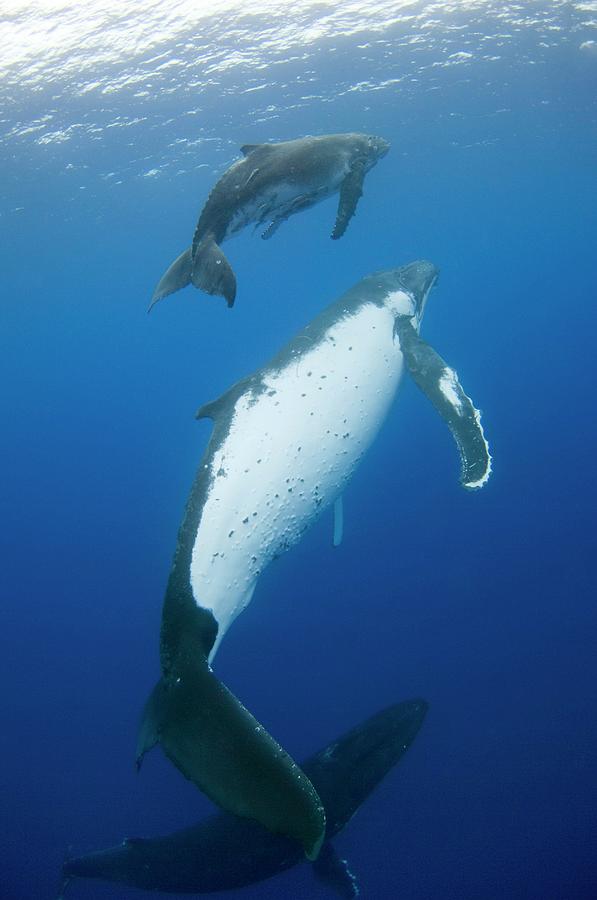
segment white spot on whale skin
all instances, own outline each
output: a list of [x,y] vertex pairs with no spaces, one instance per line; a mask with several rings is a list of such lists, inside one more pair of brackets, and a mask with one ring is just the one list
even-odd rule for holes
[[450,368],[446,366],[439,381],[439,386],[442,393],[446,399],[455,410],[459,416],[464,413],[462,401],[458,393],[458,381],[456,373]]
[[384,305],[393,312],[398,315],[403,315],[412,316],[416,314],[415,302],[412,296],[404,290],[397,290],[389,292],[384,301]]

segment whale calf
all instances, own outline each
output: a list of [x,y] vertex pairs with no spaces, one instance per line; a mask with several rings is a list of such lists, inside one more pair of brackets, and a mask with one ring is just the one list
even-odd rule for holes
[[340,196],[335,225],[331,237],[336,240],[343,235],[361,197],[364,177],[377,161],[389,151],[389,145],[383,138],[355,133],[302,138],[285,142],[245,145],[241,149],[244,158],[236,162],[224,173],[211,192],[198,221],[191,246],[174,261],[160,280],[154,292],[149,309],[159,300],[191,283],[206,293],[224,296],[229,307],[233,305],[236,294],[236,280],[232,268],[220,248],[221,243],[252,223],[258,226],[267,223],[261,237],[269,239],[282,222],[294,214],[310,207],[339,190]]
[[[62,868],[66,886],[74,877],[103,879],[143,889],[177,893],[206,893],[239,888],[266,879],[299,863],[304,857],[297,843],[280,835],[274,835],[255,822],[220,812],[193,826],[166,836],[144,839],[128,839],[116,847],[67,860]],[[316,873],[346,898],[358,895],[357,882],[345,862],[336,855],[330,839],[339,833],[374,789],[402,757],[417,735],[427,712],[427,703],[422,700],[413,700],[390,706],[331,743],[303,764],[302,769],[315,787],[324,804],[327,816],[327,840],[315,865]]]
[[211,667],[218,647],[229,626],[250,601],[260,574],[270,561],[295,543],[326,507],[336,504],[335,543],[341,539],[341,511],[337,500],[379,430],[389,410],[406,367],[450,427],[461,454],[461,483],[468,489],[480,488],[488,479],[492,462],[477,410],[462,389],[455,371],[418,335],[427,298],[438,276],[436,267],[424,260],[364,278],[296,335],[272,361],[199,410],[198,417],[213,419],[213,431],[187,501],[164,599],[160,643],[162,677],[147,702],[139,734],[137,760],[157,742],[179,770],[222,807],[299,840],[309,858],[317,857],[325,833],[325,811],[316,790],[292,759],[217,678]]

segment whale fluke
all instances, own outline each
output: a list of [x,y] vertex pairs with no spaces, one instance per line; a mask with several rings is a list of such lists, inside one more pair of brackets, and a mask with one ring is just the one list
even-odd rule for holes
[[[64,881],[81,878],[101,879],[144,890],[197,895],[234,890],[260,882],[305,861],[300,847],[296,842],[270,832],[253,821],[218,812],[189,827],[161,837],[145,838],[128,838],[114,847],[65,860],[63,868]],[[316,787],[326,809],[328,821],[326,840],[313,869],[320,878],[343,897],[352,898],[358,893],[358,886],[346,862],[337,856],[330,841],[338,834],[385,777],[402,758],[417,736],[427,713],[427,703],[419,699],[393,704],[329,743],[302,764],[303,770]]]
[[468,489],[477,489],[485,484],[491,473],[491,458],[480,420],[480,414],[464,391],[455,372],[437,352],[418,335],[409,316],[400,315],[396,317],[395,328],[407,367],[416,384],[425,394],[450,428],[459,450],[461,458],[461,484]]
[[154,291],[148,310],[150,312],[154,305],[160,300],[188,285],[191,283],[192,266],[191,249],[190,247],[179,255],[166,271],[160,280]]
[[197,244],[192,261],[191,279],[194,286],[209,294],[223,296],[226,300],[228,307],[233,307],[236,294],[236,277],[226,257],[214,239],[212,235],[208,235]]
[[[73,877],[69,875],[63,878],[59,889],[59,893],[56,900],[64,900],[66,891],[73,880]],[[67,859],[64,865],[67,866],[69,861]]]
[[339,856],[333,844],[329,841],[324,844],[321,853],[313,865],[313,871],[321,881],[335,891],[335,893],[346,900],[352,900],[360,895],[360,891],[357,879],[349,867],[347,860]]
[[137,747],[137,767],[140,767],[144,753],[159,742],[168,757],[186,777],[222,808],[239,816],[255,819],[271,831],[284,834],[298,841],[309,859],[317,859],[325,834],[325,812],[315,788],[294,761],[232,693],[215,676],[207,661],[217,633],[217,623],[209,611],[197,606],[183,603],[179,609],[185,620],[183,634],[162,633],[162,662],[163,676],[152,692],[143,714]]

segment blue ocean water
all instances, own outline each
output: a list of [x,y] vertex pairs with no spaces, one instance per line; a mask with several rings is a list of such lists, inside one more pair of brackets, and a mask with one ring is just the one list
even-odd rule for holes
[[[158,637],[162,599],[182,509],[210,429],[193,411],[266,360],[322,308],[367,273],[426,257],[441,267],[441,277],[428,303],[422,334],[453,365],[482,414],[494,461],[493,477],[481,492],[467,493],[458,485],[458,459],[449,432],[410,381],[344,496],[345,539],[333,550],[331,513],[264,573],[252,603],[231,629],[217,657],[217,673],[299,760],[387,703],[420,695],[430,702],[430,714],[410,753],[336,840],[368,898],[587,900],[597,895],[595,572],[595,298],[597,199],[597,4],[593,2],[307,2],[283,9],[265,0],[248,10],[236,2],[96,3],[10,1],[0,12],[1,321],[3,618],[0,633],[1,898],[20,900],[55,897],[64,856],[117,843],[124,835],[157,834],[193,823],[211,806],[156,750],[137,777],[133,762],[138,714],[159,672]],[[187,288],[145,315],[151,292],[167,264],[187,245],[206,194],[245,143],[355,130],[383,135],[393,148],[368,176],[357,214],[340,242],[330,241],[335,199],[290,219],[268,243],[246,232],[225,247],[240,284],[235,308]],[[249,899],[330,897],[305,865],[241,893]],[[127,893],[116,885],[73,884],[72,897],[118,899]]]

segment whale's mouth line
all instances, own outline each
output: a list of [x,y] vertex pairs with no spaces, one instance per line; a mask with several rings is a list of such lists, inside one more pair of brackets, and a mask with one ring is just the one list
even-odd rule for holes
[[420,291],[414,290],[411,283],[399,276],[397,277],[398,289],[404,292],[412,302],[414,311],[412,318],[420,322],[428,297],[432,290],[437,284],[439,277],[439,270],[436,269],[430,277],[428,281]]

